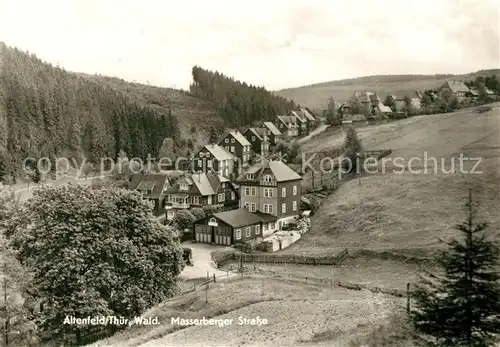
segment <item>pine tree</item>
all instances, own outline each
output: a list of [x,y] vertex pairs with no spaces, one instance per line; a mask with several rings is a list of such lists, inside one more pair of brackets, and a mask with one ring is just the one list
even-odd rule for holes
[[363,155],[363,147],[361,141],[358,137],[356,131],[353,127],[349,127],[347,130],[344,146],[344,153],[343,157],[346,159],[343,162],[344,171],[349,163],[349,173],[358,173],[360,168],[358,166],[360,159]]
[[489,239],[484,231],[487,227],[487,223],[475,223],[472,197],[470,190],[467,205],[468,217],[464,223],[459,224],[454,227],[462,233],[462,239],[448,242],[449,248],[442,252],[437,259],[443,270],[443,275],[439,276],[428,272],[421,276],[422,280],[413,294],[416,308],[411,314],[416,330],[428,336],[433,336],[434,345],[456,347],[462,346],[475,347],[492,346],[500,331],[500,278],[497,268],[500,254],[500,250],[496,242]]
[[214,127],[212,125],[210,128],[209,139],[209,143],[212,144],[217,143],[217,135]]

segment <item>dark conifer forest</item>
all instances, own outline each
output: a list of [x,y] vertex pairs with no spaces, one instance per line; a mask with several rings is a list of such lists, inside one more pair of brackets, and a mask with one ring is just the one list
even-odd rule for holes
[[23,159],[29,156],[36,158],[64,156],[76,158],[85,157],[94,162],[103,157],[115,158],[120,149],[133,156],[146,157],[148,153],[157,154],[164,138],[175,134],[175,122],[171,114],[158,114],[150,108],[131,101],[124,95],[107,86],[100,84],[82,76],[48,64],[32,55],[5,46],[1,48],[0,103],[0,158],[4,173],[15,175],[19,170]]
[[218,109],[220,114],[228,126],[238,126],[250,124],[255,121],[272,120],[278,115],[286,113],[296,108],[293,102],[283,97],[274,94],[262,87],[253,86],[226,76],[218,72],[214,72],[206,70],[198,66],[194,66],[192,70],[193,82],[190,87],[191,93],[195,96],[214,103]]

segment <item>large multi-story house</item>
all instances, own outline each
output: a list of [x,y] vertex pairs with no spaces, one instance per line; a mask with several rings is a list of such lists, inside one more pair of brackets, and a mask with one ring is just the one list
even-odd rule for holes
[[266,156],[270,150],[270,146],[268,134],[268,129],[263,127],[253,127],[248,129],[243,134],[246,138],[251,144],[253,152],[258,155],[262,157]]
[[296,219],[300,214],[301,186],[302,177],[281,161],[266,161],[264,160],[251,167],[238,177],[237,182],[239,184],[240,198],[240,207],[244,208],[251,212],[258,212],[271,215],[277,217],[277,224],[270,223],[263,228],[264,236],[272,233],[286,224]]
[[278,140],[282,138],[283,135],[279,129],[271,122],[262,122],[262,127],[267,129],[268,130],[267,134],[269,139],[270,148],[276,146]]
[[226,178],[216,173],[196,173],[187,175],[179,180],[165,191],[165,206],[167,210],[167,218],[172,219],[176,209],[186,209],[194,207],[199,207],[210,206],[215,207],[221,210],[226,210],[237,209],[239,206],[239,197],[238,192],[233,183]]
[[234,155],[238,159],[237,166],[237,170],[236,174],[240,174],[242,169],[248,166],[252,154],[251,143],[247,140],[243,134],[236,130],[227,133],[222,139],[219,143],[219,146],[223,147],[226,151]]
[[141,173],[132,175],[131,180],[129,185],[129,189],[138,191],[142,194],[143,198],[152,202],[153,206],[153,214],[156,216],[160,216],[165,214],[165,192],[171,185],[169,180],[167,174],[155,173]]
[[221,146],[214,144],[210,144],[203,147],[194,154],[191,159],[191,171],[194,173],[203,172],[205,173],[210,172],[217,173],[227,178],[234,174],[235,156],[227,151]]
[[291,112],[291,115],[295,116],[299,122],[300,123],[299,130],[299,136],[303,135],[307,135],[313,129],[315,125],[315,119],[311,111],[306,108],[300,107],[300,108]]
[[304,114],[303,115],[301,111],[295,110],[297,111],[291,111],[289,115],[290,117],[294,117],[296,120],[298,128],[298,136],[304,136],[308,134],[308,123],[307,119]]
[[289,137],[297,137],[299,134],[299,126],[297,118],[295,116],[291,115],[285,116],[287,115],[281,115],[275,117],[275,124],[278,129],[284,134]]
[[361,108],[358,110],[353,110],[354,113],[371,114],[375,112],[379,107],[382,102],[376,92],[356,92],[349,98],[348,103],[352,106],[350,107],[355,107],[356,104]]

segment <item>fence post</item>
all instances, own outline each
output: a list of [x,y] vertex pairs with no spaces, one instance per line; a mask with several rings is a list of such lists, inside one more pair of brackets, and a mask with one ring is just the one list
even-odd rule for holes
[[216,276],[214,272],[213,277],[213,281],[215,284],[216,280]]
[[410,311],[410,283],[407,283],[407,312],[409,315]]
[[207,270],[207,287],[208,289],[208,285],[210,280],[209,272]]
[[207,281],[205,290],[206,296],[206,303],[208,303],[208,285],[209,285]]

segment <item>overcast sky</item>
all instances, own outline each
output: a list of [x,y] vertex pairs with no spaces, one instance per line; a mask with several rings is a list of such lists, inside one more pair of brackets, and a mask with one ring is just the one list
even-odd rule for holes
[[394,0],[251,0],[144,0],[138,1],[116,0],[0,0],[0,41],[34,53],[40,58],[73,71],[104,74],[156,85],[187,88],[191,80],[191,67],[196,64],[204,68],[220,71],[227,75],[274,90],[326,81],[376,74],[437,73],[460,73],[499,67],[499,28],[497,0],[420,0],[416,1]]

